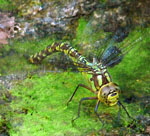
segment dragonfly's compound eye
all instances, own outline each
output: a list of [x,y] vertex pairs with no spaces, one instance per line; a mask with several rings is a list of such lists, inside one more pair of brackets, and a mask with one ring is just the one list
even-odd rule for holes
[[109,94],[110,90],[108,86],[107,86],[103,88],[102,87],[101,93],[102,97],[105,97]]

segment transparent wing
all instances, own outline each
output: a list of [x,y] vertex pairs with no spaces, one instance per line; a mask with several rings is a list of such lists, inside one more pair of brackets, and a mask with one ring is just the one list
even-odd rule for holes
[[124,56],[125,55],[129,52],[134,48],[139,45],[142,44],[143,37],[145,37],[146,36],[142,30],[136,30],[130,34],[129,35],[123,42],[119,43],[111,42],[111,43],[106,50],[102,53],[101,60],[100,60],[104,66],[108,67],[112,67],[120,63]]
[[[91,66],[88,65],[75,62],[74,61],[74,65],[78,67],[77,68],[80,72],[93,73],[93,69],[94,70]],[[90,64],[92,64],[91,62]]]

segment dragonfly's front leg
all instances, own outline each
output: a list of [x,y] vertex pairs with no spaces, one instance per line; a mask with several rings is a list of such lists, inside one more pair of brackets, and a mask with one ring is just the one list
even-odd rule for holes
[[87,89],[94,93],[96,92],[94,91],[93,90],[93,89],[83,84],[79,84],[76,88],[75,90],[69,99],[67,103],[68,106],[69,102],[71,102],[73,98],[79,87],[82,87]]
[[82,98],[79,103],[78,110],[77,118],[76,116],[72,121],[72,123],[77,119],[80,117],[81,105],[84,100],[97,100],[99,98],[95,97],[84,97],[86,98]]
[[94,110],[96,115],[97,115],[98,119],[100,120],[103,125],[104,125],[104,123],[101,119],[98,113],[97,113],[100,102],[99,100],[98,100]]
[[118,105],[122,107],[126,113],[128,117],[132,119],[134,123],[136,120],[134,118],[130,116],[130,115],[123,104],[119,101],[118,100]]

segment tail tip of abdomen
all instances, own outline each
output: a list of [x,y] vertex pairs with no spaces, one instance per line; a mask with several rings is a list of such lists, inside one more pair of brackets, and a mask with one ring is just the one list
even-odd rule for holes
[[34,64],[40,64],[40,61],[42,60],[34,59],[32,54],[32,56],[30,56],[26,54],[23,55],[24,57],[29,63]]

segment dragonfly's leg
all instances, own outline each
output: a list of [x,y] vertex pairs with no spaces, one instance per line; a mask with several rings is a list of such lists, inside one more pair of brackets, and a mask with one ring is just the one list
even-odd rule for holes
[[119,107],[118,116],[118,121],[119,121],[121,117],[120,112],[121,114],[121,107],[118,103]]
[[67,103],[68,106],[69,102],[71,102],[75,94],[80,86],[89,90],[94,93],[96,93],[92,90],[93,89],[83,84],[79,84],[76,88],[75,90],[69,99]]
[[97,112],[100,102],[99,100],[98,100],[94,110],[96,115],[97,115],[98,119],[100,120],[103,125],[104,125],[104,124],[100,117],[99,118],[99,114]]
[[77,118],[76,116],[72,121],[73,122],[80,117],[80,115],[81,105],[84,100],[97,100],[97,97],[84,97],[86,98],[82,98],[79,103],[78,110]]
[[129,114],[124,105],[119,101],[118,100],[118,105],[122,107],[126,113],[128,117],[132,119],[134,122],[135,120],[135,119],[129,115]]

